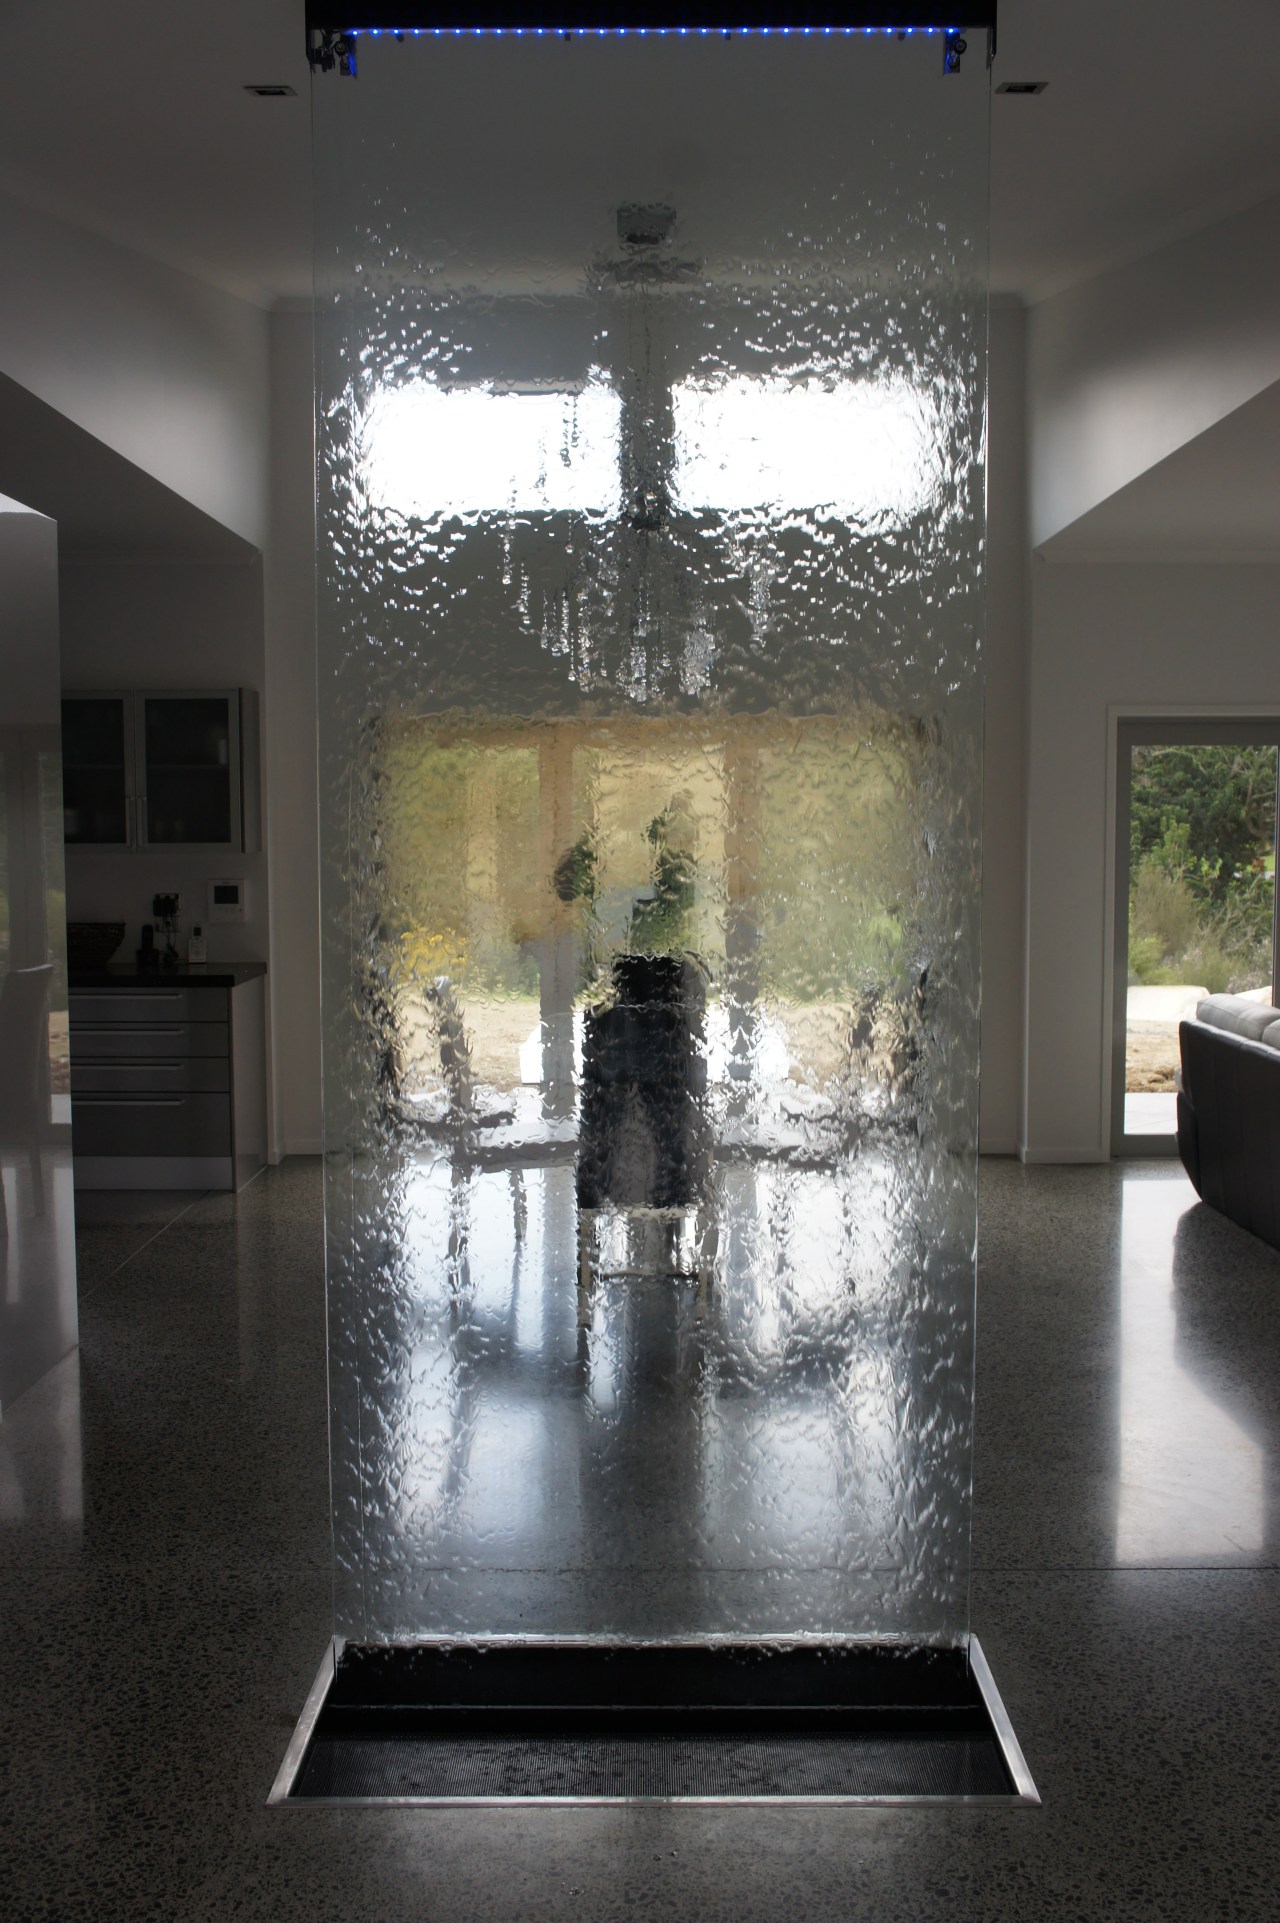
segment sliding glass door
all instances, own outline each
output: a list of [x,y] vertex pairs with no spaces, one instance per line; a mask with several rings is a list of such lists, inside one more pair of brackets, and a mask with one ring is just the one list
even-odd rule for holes
[[1113,1021],[1112,1152],[1125,1155],[1175,1153],[1178,1023],[1191,1018],[1206,993],[1237,992],[1267,1003],[1276,1001],[1276,851],[1280,721],[1125,720],[1118,729],[1116,837],[1115,994]]

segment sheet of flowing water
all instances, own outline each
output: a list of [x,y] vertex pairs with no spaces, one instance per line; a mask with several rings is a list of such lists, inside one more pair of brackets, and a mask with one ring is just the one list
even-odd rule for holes
[[976,1161],[987,89],[979,58],[944,80],[937,41],[361,42],[360,77],[315,83],[321,754],[328,1268],[337,1629],[363,1640],[482,1634],[962,1637],[967,1628]]

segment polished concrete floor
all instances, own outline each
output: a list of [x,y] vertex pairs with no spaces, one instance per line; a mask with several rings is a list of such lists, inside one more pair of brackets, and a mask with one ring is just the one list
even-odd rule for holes
[[6,1923],[114,1923],[114,1919],[441,1919],[874,1919],[874,1923],[1007,1919],[1266,1920],[1280,1916],[1276,1709],[1280,1664],[1280,1257],[1199,1204],[1174,1163],[1040,1170],[993,1162],[982,1169],[975,1573],[972,1615],[1044,1799],[1041,1811],[749,1809],[295,1812],[263,1804],[330,1625],[319,1165],[303,1160],[268,1172],[240,1196],[80,1197],[81,1350],[5,1411],[0,1430],[0,1911]]

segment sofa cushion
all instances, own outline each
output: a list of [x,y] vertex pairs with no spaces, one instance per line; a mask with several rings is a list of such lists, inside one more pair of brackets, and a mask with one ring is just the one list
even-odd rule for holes
[[1264,1031],[1260,1039],[1265,1044],[1280,1051],[1280,1018],[1270,1024]]
[[1225,1030],[1253,1041],[1261,1041],[1266,1029],[1280,1022],[1280,1010],[1268,1004],[1262,1004],[1243,995],[1218,994],[1206,997],[1197,1005],[1196,1019],[1203,1024]]

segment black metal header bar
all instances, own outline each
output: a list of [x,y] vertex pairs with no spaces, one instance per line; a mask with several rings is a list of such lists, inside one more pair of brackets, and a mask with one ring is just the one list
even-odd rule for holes
[[698,30],[863,29],[966,31],[996,30],[997,0],[863,0],[673,0],[306,0],[307,29],[324,32],[407,32],[514,30],[554,32]]

